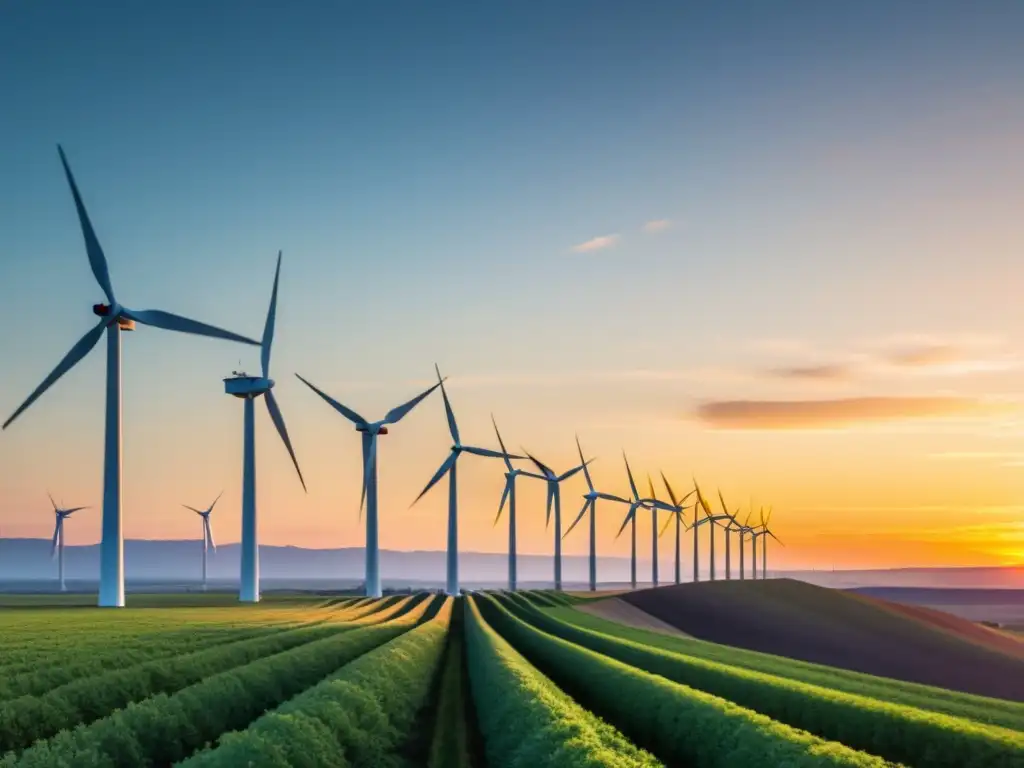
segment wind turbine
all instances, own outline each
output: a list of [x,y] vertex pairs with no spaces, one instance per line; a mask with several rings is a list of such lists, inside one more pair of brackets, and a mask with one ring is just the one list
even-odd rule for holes
[[[656,516],[656,508],[673,511],[669,505],[656,499],[642,499],[638,492],[625,452],[622,453],[626,467],[632,498],[628,512],[617,534],[616,539],[623,532],[627,523],[631,523],[631,585],[634,590],[637,584],[636,577],[636,512],[637,508],[651,509]],[[656,518],[652,521],[653,525],[655,548],[654,558],[657,558],[656,551],[657,524]],[[654,575],[657,579],[656,565],[654,565]]]
[[718,495],[723,512],[730,522],[724,526],[725,546],[725,572],[726,580],[731,580],[731,557],[730,534],[734,527],[738,529],[741,527],[734,515],[730,515],[721,492],[719,489]]
[[[699,527],[704,524],[713,525],[709,506],[698,485],[694,478],[694,491],[696,494],[697,500],[694,505],[694,523],[690,526],[693,531],[693,582],[699,582]],[[698,520],[698,510],[705,512],[703,517]],[[713,528],[712,530],[712,563],[713,561]]]
[[666,530],[670,521],[674,518],[675,522],[675,584],[681,584],[681,533],[690,528],[683,519],[682,513],[687,507],[682,503],[696,492],[691,491],[679,500],[675,494],[663,472],[661,477],[671,500],[674,511],[673,515],[665,524],[660,535]]
[[212,547],[216,553],[216,546],[214,541],[210,524],[210,516],[216,504],[223,492],[223,490],[215,499],[207,509],[202,510],[186,505],[181,505],[199,515],[202,521],[203,535],[202,558],[202,589],[205,593],[207,589],[207,566],[208,548]]
[[720,521],[733,519],[726,510],[725,514],[717,515],[712,512],[708,503],[698,489],[698,496],[706,514],[705,520],[712,524],[709,529],[710,543],[709,555],[710,565],[710,580],[715,581],[715,547],[714,524],[724,528]]
[[55,519],[55,526],[51,549],[51,558],[56,554],[58,558],[59,587],[61,592],[66,592],[64,569],[64,548],[65,544],[64,533],[64,521],[75,512],[90,508],[86,506],[71,508],[62,508],[57,505],[52,496],[48,494],[54,509]]
[[528,457],[540,471],[542,475],[536,475],[529,473],[523,473],[533,477],[537,477],[546,481],[547,485],[546,520],[546,526],[550,525],[551,519],[552,505],[554,508],[554,590],[562,590],[561,553],[561,544],[562,540],[561,519],[560,484],[586,468],[587,461],[559,475],[528,452],[524,451]]
[[245,602],[260,602],[259,575],[259,560],[256,505],[255,419],[254,400],[262,396],[265,400],[270,417],[290,456],[304,491],[306,487],[282,414],[272,391],[276,381],[269,378],[271,352],[276,320],[277,297],[282,255],[279,251],[271,298],[261,344],[261,376],[251,376],[241,371],[234,372],[233,376],[223,380],[226,393],[244,400],[244,431],[240,584],[239,600]]
[[596,591],[597,577],[596,536],[596,499],[602,499],[627,504],[631,502],[615,495],[597,491],[585,463],[577,435],[576,440],[581,463],[589,491],[584,496],[585,502],[579,514],[569,527],[562,538],[566,537],[589,510],[590,514],[589,584],[590,591]]
[[492,413],[492,422],[501,450],[506,468],[505,476],[506,482],[502,495],[494,525],[498,524],[507,499],[509,507],[508,528],[508,591],[517,591],[517,541],[516,518],[516,478],[521,475],[532,477],[541,477],[514,467],[501,436]]
[[441,383],[435,384],[412,399],[392,409],[380,421],[370,422],[351,409],[326,394],[300,375],[296,374],[298,378],[336,410],[354,424],[357,431],[362,434],[363,476],[360,509],[360,514],[365,500],[367,508],[365,550],[365,593],[367,597],[382,597],[382,589],[379,564],[378,532],[379,528],[377,470],[377,436],[388,434],[388,425],[395,425],[436,389]]
[[752,514],[752,507],[744,521],[743,525],[739,527],[738,532],[739,532],[740,580],[745,580],[745,566],[744,562],[745,550],[745,538],[747,534],[752,532],[755,529],[749,525],[750,518]]
[[252,339],[225,330],[161,310],[132,310],[119,303],[115,296],[106,259],[63,151],[58,144],[58,151],[74,201],[91,269],[108,302],[93,305],[93,312],[100,320],[71,349],[56,367],[3,424],[4,430],[49,388],[88,354],[106,331],[107,348],[103,490],[100,554],[100,579],[98,605],[102,607],[124,607],[124,578],[122,516],[121,367],[121,331],[133,331],[136,323],[163,329],[257,345]]
[[416,498],[411,506],[415,505],[444,475],[448,473],[449,491],[449,504],[448,515],[446,591],[449,596],[457,596],[459,592],[458,563],[458,528],[457,461],[462,452],[490,458],[524,458],[520,456],[511,455],[483,448],[462,445],[454,414],[443,383],[439,370],[435,364],[439,384],[442,393],[452,444],[448,458],[444,461],[425,487]]
[[769,507],[767,518],[762,517],[761,523],[762,529],[758,535],[761,537],[762,547],[762,579],[767,579],[767,536],[774,538],[780,545],[785,546],[779,538],[772,532],[768,526],[773,508]]

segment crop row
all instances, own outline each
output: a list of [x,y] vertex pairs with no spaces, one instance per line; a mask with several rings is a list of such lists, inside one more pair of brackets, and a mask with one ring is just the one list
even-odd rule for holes
[[546,613],[567,623],[673,652],[778,676],[836,690],[1009,728],[1019,728],[1024,721],[1024,703],[996,699],[914,683],[891,679],[694,639],[674,636],[627,626],[567,607],[546,609]]
[[534,626],[561,639],[648,672],[735,703],[793,727],[901,763],[955,768],[1010,765],[1024,760],[1024,733],[838,691],[672,652],[588,630],[560,621],[521,600],[506,596],[501,599]]
[[443,604],[435,616],[420,626],[354,660],[329,677],[252,723],[246,730],[221,735],[216,747],[199,753],[181,764],[190,768],[249,765],[269,766],[340,766],[355,765],[396,768],[406,765],[402,748],[411,738],[416,716],[425,703],[442,656],[453,600],[439,597],[434,600]]
[[466,600],[459,600],[453,607],[442,670],[437,686],[434,708],[430,718],[432,727],[426,758],[427,768],[471,768],[476,745],[470,733],[475,730],[475,714],[469,698],[468,679],[466,675],[464,627]]
[[466,605],[465,634],[471,688],[488,761],[494,766],[623,766],[661,766],[654,757],[632,744],[616,730],[579,705],[535,669],[484,621],[475,598]]
[[19,755],[12,753],[0,760],[0,766],[91,768],[165,766],[184,759],[223,733],[242,728],[264,712],[281,704],[343,665],[408,630],[420,620],[430,605],[420,600],[420,604],[395,621],[367,625],[334,634],[208,676],[169,695],[164,693],[136,702],[88,725],[84,724],[39,742]]

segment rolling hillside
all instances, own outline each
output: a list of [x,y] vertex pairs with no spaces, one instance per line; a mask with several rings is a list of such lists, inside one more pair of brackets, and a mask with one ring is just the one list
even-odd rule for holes
[[987,696],[1024,701],[1024,660],[994,643],[982,644],[975,635],[976,625],[951,617],[940,624],[863,596],[821,588],[801,582],[783,580],[708,582],[651,589],[624,595],[620,598],[697,638],[876,675],[937,686]]

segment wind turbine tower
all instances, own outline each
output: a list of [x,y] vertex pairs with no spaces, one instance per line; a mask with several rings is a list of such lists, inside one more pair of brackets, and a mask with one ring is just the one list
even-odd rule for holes
[[674,509],[672,517],[666,524],[665,529],[673,517],[675,521],[675,557],[674,561],[675,571],[675,584],[681,584],[681,534],[690,528],[683,519],[682,513],[687,508],[683,503],[696,491],[691,491],[681,499],[677,497],[662,471],[661,476]]
[[275,327],[277,299],[282,254],[279,251],[271,298],[261,344],[261,376],[251,376],[242,371],[236,371],[233,376],[223,380],[226,393],[244,401],[243,470],[240,584],[239,600],[243,602],[260,602],[259,561],[256,498],[255,416],[254,401],[263,396],[271,419],[290,456],[304,491],[306,487],[281,411],[273,394],[274,380],[269,378],[271,351]]
[[544,479],[547,484],[546,525],[550,525],[551,519],[552,505],[554,510],[554,590],[562,590],[562,567],[561,546],[562,540],[561,519],[560,484],[586,468],[587,461],[559,475],[526,451],[527,456],[541,472],[540,476],[530,473],[523,473],[531,477]]
[[93,305],[92,311],[100,319],[71,349],[56,367],[3,424],[4,430],[52,385],[85,357],[105,333],[107,346],[103,488],[100,553],[100,579],[98,605],[102,607],[124,607],[124,579],[122,513],[121,331],[133,331],[137,323],[163,329],[257,345],[254,340],[222,329],[160,310],[132,310],[119,303],[115,295],[105,255],[91,222],[62,148],[57,147],[68,184],[73,197],[91,269],[108,302]]
[[337,411],[355,425],[355,429],[362,437],[363,469],[360,514],[365,501],[367,511],[365,541],[365,596],[378,598],[382,596],[382,587],[379,564],[379,540],[377,442],[379,436],[388,434],[388,425],[395,425],[410,412],[423,400],[439,387],[440,383],[434,385],[410,400],[392,409],[379,421],[371,422],[325,393],[300,375],[296,374],[299,379]]
[[456,597],[459,593],[458,558],[458,506],[457,483],[457,460],[461,454],[466,453],[491,458],[524,458],[519,456],[511,456],[505,453],[462,444],[454,414],[439,369],[434,365],[441,390],[452,443],[449,455],[411,505],[415,505],[444,475],[448,474],[449,498],[447,533],[447,557],[446,594]]
[[515,467],[511,462],[511,458],[502,439],[495,420],[492,413],[492,422],[501,450],[506,468],[505,476],[506,480],[494,525],[498,524],[507,500],[509,506],[508,527],[508,590],[514,592],[517,588],[517,542],[516,499],[516,477],[525,474],[531,476],[538,477]]
[[55,516],[55,526],[51,549],[51,559],[55,554],[58,559],[58,569],[59,587],[61,592],[66,592],[64,569],[64,548],[65,544],[64,531],[64,521],[75,512],[90,508],[86,506],[71,508],[58,507],[51,494],[50,498]]
[[212,533],[210,522],[210,516],[216,504],[223,492],[223,490],[215,499],[207,509],[202,510],[186,505],[182,506],[197,514],[202,521],[202,590],[207,592],[208,558],[208,551],[211,547],[216,553],[216,547]]

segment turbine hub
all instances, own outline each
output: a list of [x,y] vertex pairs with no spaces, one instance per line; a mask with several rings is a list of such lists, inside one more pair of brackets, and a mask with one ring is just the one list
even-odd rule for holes
[[224,379],[225,393],[240,398],[253,398],[263,395],[273,387],[275,383],[272,379],[254,376],[250,376],[237,371],[234,376]]
[[125,331],[131,331],[135,330],[135,322],[120,315],[120,306],[113,306],[101,303],[93,305],[93,313],[100,317],[108,317],[115,316],[120,330]]

